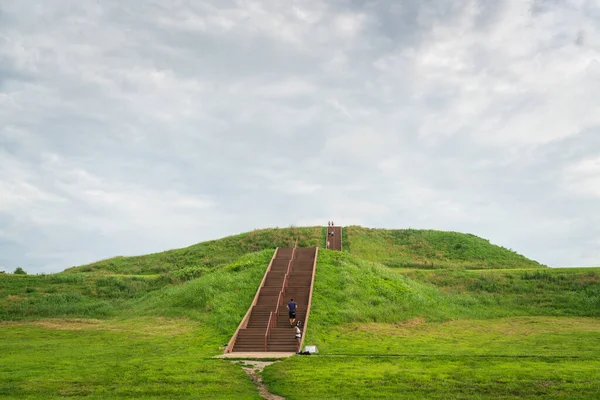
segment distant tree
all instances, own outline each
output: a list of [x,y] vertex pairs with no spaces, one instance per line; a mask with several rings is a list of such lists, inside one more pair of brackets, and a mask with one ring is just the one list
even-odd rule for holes
[[17,267],[13,273],[13,274],[26,275],[27,275],[26,271],[21,268],[22,267]]

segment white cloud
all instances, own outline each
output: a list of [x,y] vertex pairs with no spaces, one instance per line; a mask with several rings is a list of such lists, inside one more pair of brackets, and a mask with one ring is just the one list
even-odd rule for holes
[[600,234],[597,213],[600,139],[600,7],[596,1],[531,2],[467,0],[459,2],[336,2],[218,1],[129,3],[64,0],[53,2],[7,0],[0,7],[0,243],[7,252],[0,254],[0,264],[29,266],[28,270],[49,271],[118,254],[142,253],[182,246],[254,228],[321,222],[334,218],[337,223],[387,227],[439,228],[476,233],[547,263],[556,265],[593,263]]
[[600,156],[579,161],[567,167],[564,174],[564,181],[566,187],[577,195],[588,196],[600,198]]

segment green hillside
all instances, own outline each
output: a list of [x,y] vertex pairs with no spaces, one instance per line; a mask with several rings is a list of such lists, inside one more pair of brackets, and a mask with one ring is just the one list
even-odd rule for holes
[[[542,265],[510,250],[491,244],[487,240],[468,234],[428,230],[394,230],[372,229],[355,226],[344,228],[344,251],[365,260],[374,261],[393,267],[428,268],[456,268],[479,269],[504,268],[536,268]],[[291,227],[289,228],[263,229],[201,243],[185,248],[166,251],[148,255],[129,257],[117,257],[100,261],[84,266],[67,269],[65,273],[90,272],[137,275],[152,274],[162,274],[181,280],[195,278],[215,268],[232,262],[244,254],[280,247],[292,247],[297,237],[299,247],[324,247],[325,227]]]
[[[319,249],[312,308],[305,344],[317,344],[321,355],[293,358],[267,367],[263,376],[271,391],[290,399],[321,398],[397,398],[400,392],[406,398],[593,398],[600,388],[600,268],[564,269],[539,268],[540,264],[471,235],[432,231],[392,231],[350,227],[345,229],[344,253]],[[50,275],[0,275],[0,363],[9,367],[0,369],[0,398],[226,398],[259,399],[258,391],[237,365],[212,358],[232,335],[251,302],[276,246],[290,246],[298,235],[302,246],[320,245],[324,239],[323,227],[260,230],[153,255],[112,259]]]
[[[103,272],[115,274],[155,274],[166,273],[181,270],[179,275],[195,274],[231,263],[244,254],[256,252],[267,249],[274,249],[278,247],[293,247],[297,238],[299,247],[309,247],[320,246],[323,240],[322,227],[291,227],[283,228],[257,230],[216,240],[209,241],[190,246],[186,248],[171,250],[147,255],[130,257],[117,257],[100,261],[84,266],[67,269],[66,273],[81,272]],[[185,270],[192,267],[190,271]]]
[[427,268],[456,268],[479,269],[506,268],[535,268],[544,266],[511,250],[492,244],[488,241],[474,235],[455,232],[428,230],[405,229],[399,230],[371,229],[358,226],[350,226],[344,229],[344,249],[362,259],[379,262],[392,267]]

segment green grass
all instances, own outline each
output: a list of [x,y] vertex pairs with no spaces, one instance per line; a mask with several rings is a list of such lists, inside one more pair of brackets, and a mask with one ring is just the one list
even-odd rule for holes
[[502,268],[536,268],[544,266],[511,250],[491,244],[489,241],[470,234],[430,230],[405,229],[401,230],[370,229],[358,226],[344,227],[344,250],[364,260],[376,261],[392,267],[431,268],[460,268],[479,269]]
[[402,275],[417,281],[435,286],[448,298],[459,297],[472,300],[472,307],[485,306],[491,316],[510,315],[524,315],[585,316],[600,317],[600,268],[560,269],[538,270],[506,270],[472,271],[436,270],[426,271],[417,270],[402,271]]
[[180,285],[166,287],[133,302],[131,312],[135,315],[154,315],[174,317],[184,317],[202,322],[221,333],[221,342],[226,343],[235,330],[251,304],[269,262],[273,255],[273,251],[268,250],[243,256],[237,261],[217,271]]
[[[272,391],[290,398],[592,398],[598,393],[600,346],[600,269],[551,269],[474,236],[449,232],[406,230],[373,230],[350,226],[343,231],[344,253],[320,249],[311,315],[305,343],[319,346],[320,356],[297,357],[269,366],[263,375]],[[276,246],[289,246],[299,237],[301,246],[323,246],[326,234],[323,227],[261,230],[195,245],[188,248],[137,257],[118,257],[52,275],[0,275],[0,398],[260,398],[241,368],[225,361],[211,359],[230,338],[250,304]]]
[[254,386],[240,368],[228,362],[209,358],[216,350],[221,337],[210,329],[197,323],[182,319],[146,318],[129,318],[122,320],[101,321],[95,320],[45,320],[37,322],[0,323],[0,398],[13,399],[51,399],[74,398],[99,399],[128,398],[155,399],[199,399],[204,398],[239,399],[260,399]]
[[534,292],[563,293],[584,291],[591,296],[600,295],[600,268],[553,268],[538,270],[502,270],[474,271],[464,270],[460,271],[452,270],[400,270],[402,274],[416,280],[434,285],[449,293],[509,293],[513,294]]
[[293,358],[266,368],[263,375],[272,392],[285,396],[288,400],[305,399],[453,399],[595,399],[600,391],[600,362],[596,360],[574,360],[559,358],[536,358],[454,357],[450,358],[432,357],[397,357],[391,358],[355,357],[329,357],[310,356]]
[[117,276],[89,273],[65,274],[41,276],[0,275],[0,303],[2,308],[0,332],[0,398],[47,398],[82,397],[95,399],[114,398],[222,398],[259,399],[257,391],[245,373],[238,367],[228,362],[209,358],[220,353],[219,347],[227,343],[249,306],[272,255],[272,249],[242,256],[236,261],[207,273],[199,278],[177,285],[170,284],[160,276]]
[[355,323],[332,327],[328,330],[326,335],[312,336],[307,340],[311,343],[318,343],[320,353],[343,355],[393,355],[426,356],[505,356],[509,357],[538,356],[592,358],[600,356],[600,320],[595,318],[537,316],[539,317],[520,317],[498,318],[485,320],[462,319],[443,322],[426,322],[422,317],[398,323]]
[[600,317],[600,287],[597,283],[600,270],[560,270],[552,269],[515,271],[509,270],[487,271],[422,270],[402,271],[358,259],[345,253],[324,250],[320,249],[311,314],[311,328],[306,338],[317,343],[329,341],[331,328],[353,323],[387,323],[394,324],[416,318],[431,322],[442,322],[460,319],[485,319],[527,316],[557,316]]
[[232,263],[243,255],[268,249],[273,250],[278,247],[292,247],[298,237],[300,247],[310,247],[319,246],[322,240],[322,227],[291,227],[289,228],[257,230],[216,240],[200,243],[186,248],[167,251],[148,255],[129,257],[117,257],[83,266],[70,268],[65,272],[96,272],[114,274],[155,274],[168,273],[180,270],[184,277],[187,269],[189,275],[195,278],[214,268]]
[[15,320],[57,317],[97,318],[143,316],[183,317],[204,322],[216,330],[223,332],[222,341],[230,336],[250,305],[274,251],[268,250],[244,255],[234,262],[217,268],[196,279],[175,286],[161,276],[115,276],[102,274],[84,273],[37,276],[33,275],[0,275],[0,320]]
[[[441,231],[408,229],[399,230],[370,229],[357,226],[343,228],[343,250],[365,260],[376,261],[392,267],[429,268],[468,268],[472,269],[507,268],[535,268],[543,266],[510,250],[490,244],[487,240],[468,234]],[[117,257],[83,266],[67,269],[66,273],[81,272],[92,272],[110,274],[163,274],[172,279],[181,281],[196,278],[216,268],[233,262],[245,254],[280,247],[292,247],[297,237],[300,247],[325,247],[326,227],[291,227],[278,229],[262,229],[201,243],[185,248],[166,251],[148,255],[129,257]]]
[[320,250],[310,323],[305,343],[318,345],[320,354],[307,357],[297,357],[269,367],[264,372],[265,381],[272,391],[289,399],[334,398],[424,398],[441,399],[594,398],[599,391],[600,323],[599,316],[598,270],[545,269],[499,270],[495,271],[398,269],[359,259],[348,254]]
[[117,315],[119,311],[123,309],[129,299],[140,297],[149,292],[157,290],[166,284],[160,276],[112,276],[100,274],[90,274],[74,273],[72,274],[38,275],[12,275],[6,274],[0,275],[0,320],[7,320],[63,316],[97,318]]

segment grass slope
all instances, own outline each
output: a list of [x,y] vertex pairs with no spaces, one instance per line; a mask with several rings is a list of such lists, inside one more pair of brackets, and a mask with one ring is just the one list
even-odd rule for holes
[[232,333],[251,303],[273,253],[272,249],[258,252],[246,254],[231,264],[221,266],[193,280],[174,285],[160,276],[117,276],[98,273],[86,273],[43,275],[0,275],[0,321],[64,317],[77,318],[123,318],[149,316],[190,319],[207,323],[211,328],[224,332],[224,338]]
[[257,230],[216,240],[201,243],[185,248],[166,251],[148,255],[129,257],[117,257],[100,261],[84,266],[67,269],[66,273],[81,272],[100,272],[114,274],[154,274],[167,273],[180,270],[182,275],[187,273],[192,274],[197,270],[204,272],[220,266],[229,264],[246,254],[268,249],[273,250],[278,247],[293,247],[296,239],[300,247],[309,247],[320,246],[323,239],[322,227],[291,227],[289,228]]
[[502,268],[536,268],[542,265],[510,250],[490,243],[489,241],[470,234],[430,230],[405,229],[401,230],[369,229],[357,226],[344,227],[344,250],[364,260],[376,261],[392,267],[429,268],[464,268],[479,269]]
[[570,271],[566,269],[465,271],[443,270],[424,271],[420,270],[401,271],[375,263],[361,260],[348,254],[320,249],[314,290],[310,324],[311,328],[307,335],[307,340],[319,343],[324,350],[337,353],[342,352],[379,353],[388,351],[362,343],[357,343],[355,350],[346,343],[341,346],[334,332],[342,334],[344,329],[354,329],[348,324],[380,323],[396,325],[419,317],[427,322],[443,322],[461,319],[482,319],[535,316],[600,317],[600,269]]
[[[351,226],[343,229],[344,250],[364,260],[375,261],[392,267],[485,269],[498,268],[537,268],[543,266],[510,250],[490,244],[487,240],[468,234],[428,230],[396,230],[370,229],[357,226]],[[229,264],[245,254],[278,247],[291,247],[298,237],[300,247],[325,247],[326,227],[291,227],[290,228],[264,229],[197,244],[190,247],[141,256],[127,257],[117,257],[96,262],[88,265],[67,269],[65,273],[92,272],[111,274],[148,275],[161,274],[175,280],[185,280],[195,278],[220,266]]]

